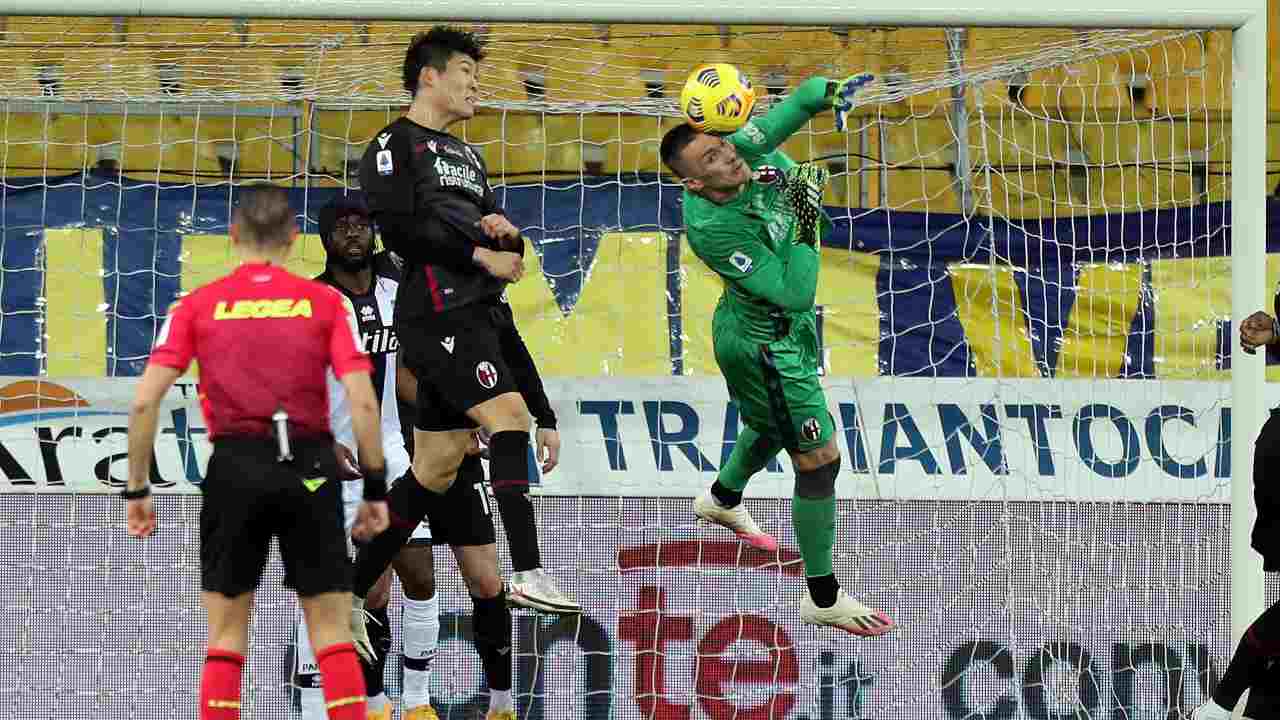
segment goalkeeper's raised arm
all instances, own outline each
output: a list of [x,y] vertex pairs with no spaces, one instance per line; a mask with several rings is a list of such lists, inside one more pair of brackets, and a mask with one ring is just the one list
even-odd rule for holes
[[761,156],[773,151],[816,115],[829,109],[835,110],[838,128],[843,130],[845,114],[853,108],[853,97],[860,88],[873,78],[868,74],[860,74],[838,81],[816,76],[806,80],[796,87],[786,98],[762,116],[753,119],[728,136],[730,140],[744,156]]

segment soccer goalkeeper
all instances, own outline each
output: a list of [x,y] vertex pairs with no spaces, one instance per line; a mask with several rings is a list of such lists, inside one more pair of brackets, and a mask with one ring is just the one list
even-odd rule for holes
[[809,595],[800,602],[800,615],[805,622],[835,627],[856,635],[875,636],[890,631],[895,623],[884,613],[866,606],[841,590],[833,572],[832,557],[835,529],[834,485],[841,464],[832,421],[819,381],[815,302],[821,238],[833,227],[821,206],[826,170],[814,164],[797,164],[777,147],[819,112],[834,108],[840,126],[858,88],[871,78],[863,74],[838,83],[815,77],[804,82],[782,103],[726,137],[703,133],[684,123],[665,133],[660,150],[662,161],[684,182],[683,216],[690,248],[726,283],[713,317],[713,352],[746,427],[710,490],[693,502],[697,517],[726,527],[750,545],[771,552],[778,543],[759,528],[741,501],[748,479],[785,448],[797,472],[792,505],[793,525],[806,573]]

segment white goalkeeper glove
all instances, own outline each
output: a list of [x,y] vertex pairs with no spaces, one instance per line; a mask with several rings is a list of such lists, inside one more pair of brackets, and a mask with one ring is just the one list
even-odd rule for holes
[[366,624],[368,615],[365,609],[365,599],[352,595],[351,627],[352,642],[360,656],[367,662],[372,663],[376,657],[376,652],[373,647],[367,632]]
[[815,163],[802,163],[786,171],[784,191],[787,201],[795,216],[797,235],[799,241],[814,247],[818,241],[819,213],[823,212],[822,207],[823,193],[829,174],[828,170],[823,166]]
[[854,105],[853,98],[859,89],[874,79],[874,75],[870,73],[861,73],[849,77],[837,83],[832,96],[832,107],[835,113],[835,126],[838,131],[844,131],[847,126],[847,114],[852,111]]

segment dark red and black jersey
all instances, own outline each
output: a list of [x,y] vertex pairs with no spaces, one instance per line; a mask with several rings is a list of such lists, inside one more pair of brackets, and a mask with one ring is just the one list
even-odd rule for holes
[[372,372],[371,362],[358,346],[356,323],[350,304],[332,287],[291,274],[282,268],[267,264],[245,264],[224,278],[199,288],[172,305],[150,356],[150,363],[185,371],[193,360],[199,365],[199,395],[210,437],[272,437],[271,415],[283,407],[299,439],[330,434],[326,371],[331,367],[339,378],[353,372]]
[[378,132],[366,150],[360,165],[360,180],[372,214],[379,227],[384,245],[405,260],[404,274],[396,304],[397,327],[447,330],[468,327],[502,295],[507,284],[472,262],[472,255],[477,245],[494,250],[502,249],[479,229],[478,222],[484,216],[501,212],[487,178],[487,169],[480,155],[471,146],[447,133],[429,129],[402,117]]

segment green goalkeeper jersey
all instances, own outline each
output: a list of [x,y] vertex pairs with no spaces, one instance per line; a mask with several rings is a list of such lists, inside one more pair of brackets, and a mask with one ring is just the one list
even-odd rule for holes
[[[724,280],[726,286],[717,306],[716,330],[732,315],[734,332],[750,340],[767,341],[773,339],[780,319],[813,315],[819,263],[818,248],[797,241],[795,222],[783,191],[783,174],[796,163],[777,147],[819,112],[831,108],[827,80],[816,77],[803,82],[787,99],[760,118],[752,120],[729,136],[741,158],[753,169],[753,177],[736,197],[720,205],[686,190],[683,196],[683,218],[690,247],[701,260]],[[824,213],[820,213],[819,239],[829,233],[832,225]]]

